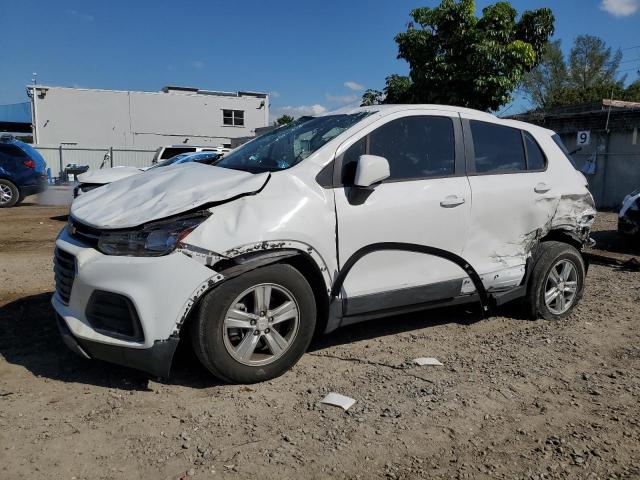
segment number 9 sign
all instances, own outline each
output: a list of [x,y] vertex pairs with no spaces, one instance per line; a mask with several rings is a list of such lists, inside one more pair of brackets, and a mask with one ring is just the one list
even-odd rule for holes
[[586,146],[590,144],[590,131],[578,131],[577,135],[576,144],[579,146]]

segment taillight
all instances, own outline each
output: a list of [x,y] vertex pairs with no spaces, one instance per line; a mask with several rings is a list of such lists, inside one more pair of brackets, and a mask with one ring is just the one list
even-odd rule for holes
[[35,163],[34,161],[29,159],[30,160],[25,160],[23,161],[23,165],[29,168],[35,169],[36,167]]

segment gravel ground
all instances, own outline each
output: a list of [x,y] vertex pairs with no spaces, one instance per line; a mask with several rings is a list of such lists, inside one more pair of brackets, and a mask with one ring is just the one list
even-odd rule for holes
[[[66,208],[28,205],[0,211],[0,271],[5,281],[0,284],[0,478],[92,478],[292,478],[482,478],[640,478],[640,273],[603,265],[591,265],[585,298],[569,319],[558,323],[523,320],[514,306],[484,320],[474,308],[457,308],[400,316],[349,327],[322,338],[291,371],[278,379],[253,386],[221,385],[203,370],[186,347],[179,350],[170,381],[155,380],[137,371],[79,358],[67,350],[57,335],[49,300],[53,287],[51,258],[54,238],[65,220]],[[357,402],[348,412],[318,403],[329,390],[356,398]],[[596,222],[603,235],[614,236],[615,216],[603,213]],[[443,367],[412,367],[410,358],[433,355],[444,363]]]

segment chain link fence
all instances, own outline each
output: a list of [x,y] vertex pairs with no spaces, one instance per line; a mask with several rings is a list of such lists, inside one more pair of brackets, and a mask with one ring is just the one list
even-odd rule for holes
[[52,177],[60,177],[68,165],[88,166],[90,170],[120,166],[146,167],[150,166],[156,150],[142,149],[91,148],[82,148],[62,145],[58,146],[49,146],[33,145],[42,155],[46,161],[49,169],[50,167]]

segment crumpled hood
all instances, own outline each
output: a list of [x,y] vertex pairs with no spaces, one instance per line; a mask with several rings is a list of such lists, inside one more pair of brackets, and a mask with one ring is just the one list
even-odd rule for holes
[[143,172],[139,168],[123,166],[124,167],[116,167],[98,170],[90,170],[77,176],[79,182],[83,183],[98,184],[102,185],[106,184],[141,173]]
[[129,228],[191,210],[207,204],[225,201],[241,195],[254,193],[261,189],[269,177],[269,173],[255,174],[196,163],[186,163],[156,169],[126,178],[86,193],[78,197],[71,206],[71,215],[80,222],[96,228],[111,229]]

